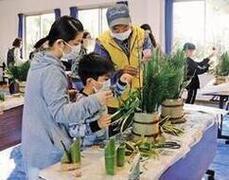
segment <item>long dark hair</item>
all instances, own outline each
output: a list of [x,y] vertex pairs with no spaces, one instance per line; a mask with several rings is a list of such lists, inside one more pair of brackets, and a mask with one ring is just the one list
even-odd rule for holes
[[48,35],[44,38],[40,39],[34,46],[35,49],[37,49],[41,47],[47,40],[50,47],[51,46],[55,43],[56,40],[61,39],[62,39],[67,42],[74,39],[78,33],[83,32],[84,30],[82,23],[78,20],[72,17],[68,16],[61,16],[63,17],[58,18],[52,25]]
[[149,30],[150,31],[149,36],[153,46],[155,49],[157,46],[157,44],[154,36],[152,32],[151,28],[149,24],[144,24],[140,26],[140,27],[146,31],[147,30]]

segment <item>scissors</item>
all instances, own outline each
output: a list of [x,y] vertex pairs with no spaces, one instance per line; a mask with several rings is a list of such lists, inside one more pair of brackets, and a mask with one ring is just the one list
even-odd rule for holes
[[153,145],[153,147],[158,148],[163,148],[174,149],[178,149],[182,146],[176,142],[171,141],[167,141],[167,142],[155,145]]

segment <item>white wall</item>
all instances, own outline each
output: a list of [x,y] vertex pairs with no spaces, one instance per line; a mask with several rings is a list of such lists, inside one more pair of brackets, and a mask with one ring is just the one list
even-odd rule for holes
[[[11,45],[14,38],[17,37],[18,25],[18,18],[17,13],[29,14],[33,14],[45,12],[49,12],[53,11],[53,9],[57,8],[61,8],[62,15],[66,15],[69,14],[69,6],[76,6],[82,8],[104,6],[115,3],[117,0],[38,0],[40,1],[34,0],[2,0],[0,3],[0,27],[1,25],[0,34],[0,56],[5,58],[7,50]],[[164,18],[163,11],[163,4],[164,0],[129,0],[130,11],[132,16],[132,21],[137,24],[148,23],[152,26],[153,31],[155,34],[157,40],[162,44],[163,36],[163,16]]]
[[163,46],[164,42],[164,0],[131,0],[129,4],[132,18],[133,22],[139,25],[146,23],[150,24],[151,27],[154,35],[155,35],[156,41]]

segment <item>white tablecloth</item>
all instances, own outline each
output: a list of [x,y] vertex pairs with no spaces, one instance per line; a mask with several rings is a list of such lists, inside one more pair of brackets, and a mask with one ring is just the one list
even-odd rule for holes
[[228,92],[229,90],[229,82],[220,84],[218,85],[213,85],[213,84],[215,80],[211,80],[205,87],[201,89],[201,94],[215,93],[218,92],[216,93],[224,92]]
[[22,96],[17,97],[11,96],[7,96],[6,95],[5,100],[6,101],[0,102],[0,111],[5,111],[13,108],[16,107],[20,106],[24,104],[24,97]]
[[[146,180],[150,179],[152,180],[157,179],[172,165],[177,161],[186,155],[191,149],[191,147],[200,141],[205,131],[216,123],[217,119],[221,113],[225,113],[227,112],[214,108],[208,108],[203,106],[191,105],[185,105],[185,109],[187,122],[183,124],[179,125],[185,129],[185,133],[181,136],[177,137],[166,134],[164,135],[168,141],[175,141],[181,144],[181,148],[176,150],[168,149],[161,150],[160,154],[157,158],[144,161],[141,165],[141,170],[144,174],[141,174],[141,180]],[[104,162],[104,151],[98,148],[92,147],[82,152],[83,157],[82,160],[81,170],[82,175],[80,179],[84,179],[103,180],[107,179],[112,180],[124,180],[128,179],[128,173],[131,167],[131,164],[126,163],[125,168],[119,169],[115,176],[109,176],[105,175]],[[50,180],[62,180],[66,179],[70,180],[75,178],[70,172],[60,172],[60,164],[58,163],[50,167],[41,171],[40,176],[45,179]]]

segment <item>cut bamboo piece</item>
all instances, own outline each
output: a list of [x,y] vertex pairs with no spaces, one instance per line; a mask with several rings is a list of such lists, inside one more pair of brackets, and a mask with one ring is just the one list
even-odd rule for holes
[[78,163],[79,165],[81,160],[80,145],[80,139],[78,138],[76,139],[74,139],[74,140],[71,146],[70,145],[70,149],[71,159],[73,164]]
[[115,141],[114,139],[110,139],[105,148],[105,166],[106,174],[111,175],[115,175],[116,171],[116,154],[115,145]]
[[125,143],[121,144],[120,144],[117,150],[117,166],[119,167],[123,167],[125,163],[125,153],[126,147]]

